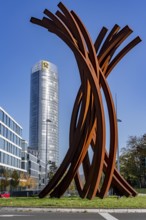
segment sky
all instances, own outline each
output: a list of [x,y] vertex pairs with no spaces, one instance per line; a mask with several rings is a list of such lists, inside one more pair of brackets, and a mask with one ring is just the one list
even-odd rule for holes
[[[23,128],[23,138],[29,141],[29,113],[30,91],[30,78],[31,68],[39,61],[43,59],[53,63],[58,67],[59,83],[59,148],[60,162],[68,149],[70,119],[74,102],[80,83],[79,74],[76,62],[72,52],[64,42],[55,35],[49,32],[45,29],[39,26],[30,23],[30,17],[34,17],[42,19],[44,9],[47,9],[54,13],[57,11],[59,1],[55,0],[0,0],[0,27],[1,31],[0,38],[0,50],[1,54],[0,61],[0,106],[6,110]],[[129,136],[140,136],[146,133],[146,71],[145,67],[146,59],[146,0],[123,0],[119,1],[115,0],[62,0],[69,10],[74,10],[79,16],[86,27],[94,43],[99,32],[103,26],[107,27],[110,31],[116,23],[122,28],[127,25],[134,31],[126,40],[127,44],[131,40],[138,36],[142,39],[142,42],[132,49],[117,65],[109,76],[108,81],[113,97],[114,101],[117,100],[117,117],[123,121],[118,123],[119,139],[119,148],[125,147]]]

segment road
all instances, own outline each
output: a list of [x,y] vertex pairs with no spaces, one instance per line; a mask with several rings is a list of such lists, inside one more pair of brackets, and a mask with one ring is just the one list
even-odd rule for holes
[[41,213],[35,212],[1,212],[0,210],[0,220],[8,220],[6,219],[13,220],[54,220],[145,220],[146,218],[146,213],[67,213],[59,212],[55,213],[51,212],[45,212]]

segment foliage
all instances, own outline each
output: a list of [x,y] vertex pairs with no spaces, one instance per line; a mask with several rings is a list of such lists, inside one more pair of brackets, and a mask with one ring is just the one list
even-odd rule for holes
[[27,174],[23,172],[20,172],[20,177],[19,186],[22,188],[26,188],[27,186],[27,179],[26,181]]
[[20,179],[19,186],[24,189],[28,188],[29,189],[35,189],[37,185],[37,183],[36,179],[31,177],[29,174],[22,172],[20,174]]
[[74,180],[73,179],[69,186],[67,191],[69,195],[75,195],[76,193],[76,188]]
[[19,175],[17,171],[15,169],[12,173],[11,178],[11,187],[15,189],[15,187],[16,189],[19,184]]
[[1,191],[6,191],[6,189],[9,185],[10,184],[9,179],[9,177],[10,175],[8,170],[4,168],[1,169],[1,173],[0,188]]
[[49,170],[48,175],[49,180],[52,179],[52,178],[56,172],[58,168],[56,165],[57,164],[53,161],[48,161],[49,166]]
[[135,188],[136,192],[138,192],[138,193],[143,195],[146,194],[146,188]]
[[26,177],[26,187],[30,189],[35,189],[37,184],[36,180],[34,179],[36,178],[33,178],[28,175]]
[[146,135],[141,136],[143,137],[130,136],[128,140],[126,148],[122,148],[122,153],[120,157],[120,169],[121,173],[124,177],[132,186],[141,188],[142,187],[146,187],[146,162],[145,164],[146,156]]

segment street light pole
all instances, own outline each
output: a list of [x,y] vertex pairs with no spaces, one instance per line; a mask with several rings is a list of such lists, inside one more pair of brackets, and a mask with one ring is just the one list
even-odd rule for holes
[[[118,127],[118,123],[117,124],[117,168],[120,173],[120,166],[119,153],[119,136]],[[117,97],[115,94],[115,102],[116,112],[116,116],[117,122],[123,122],[121,121],[123,120],[118,119],[117,114]]]
[[45,185],[47,185],[48,173],[48,159],[47,155],[48,151],[47,152],[48,142],[48,122],[52,122],[51,121],[50,119],[46,119],[46,158],[45,171]]
[[[119,156],[120,158],[119,153],[119,137],[117,137],[117,143],[118,141],[117,145],[118,143],[117,156],[117,166],[119,173],[120,171],[120,163]],[[117,122],[123,122],[121,120],[117,118]],[[117,129],[118,131],[118,128]],[[118,132],[117,131],[117,133],[118,133]]]

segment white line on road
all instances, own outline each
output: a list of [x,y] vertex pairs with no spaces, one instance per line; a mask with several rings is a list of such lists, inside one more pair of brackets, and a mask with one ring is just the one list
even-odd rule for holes
[[17,216],[15,217],[19,216],[17,217],[24,216],[31,216],[29,215],[16,215],[8,214],[10,215],[6,214],[3,214],[5,215],[0,215],[0,217],[13,217]]
[[101,216],[107,220],[119,220],[108,213],[99,213]]

